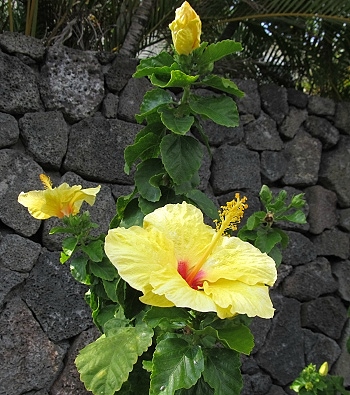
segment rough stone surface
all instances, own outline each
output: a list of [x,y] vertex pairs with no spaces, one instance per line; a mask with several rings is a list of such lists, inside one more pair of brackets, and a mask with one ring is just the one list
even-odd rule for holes
[[260,90],[262,107],[267,113],[269,115],[280,125],[289,111],[289,108],[287,100],[287,92],[286,88],[278,86],[274,84],[261,85]]
[[254,191],[258,191],[261,187],[260,166],[258,153],[250,151],[246,148],[226,145],[222,145],[213,153],[212,178],[212,185],[215,193],[221,194],[233,190],[238,190],[244,188]]
[[48,337],[54,341],[60,341],[74,336],[87,329],[92,326],[91,311],[83,299],[84,294],[87,290],[85,286],[76,283],[71,274],[67,265],[58,265],[59,259],[59,252],[53,252],[43,251],[26,282],[24,293],[25,301],[33,312]]
[[19,137],[19,130],[17,120],[12,115],[3,113],[0,113],[0,149],[6,147],[8,147],[16,143]]
[[58,374],[62,367],[62,362],[65,352],[64,348],[51,342],[44,333],[28,308],[21,299],[16,298],[9,302],[0,317],[0,368],[1,372],[0,379],[0,395],[18,395],[31,390],[49,388]]
[[322,142],[324,149],[329,149],[337,144],[339,139],[339,132],[330,122],[323,118],[316,116],[309,116],[305,123],[306,130],[314,137],[318,138]]
[[[303,342],[304,340],[302,329],[293,328],[289,325],[290,321],[297,322],[300,320],[300,303],[293,299],[276,295],[273,299],[276,308],[276,312],[272,326],[265,343],[258,352],[255,357],[256,360],[261,367],[272,376],[278,384],[285,385],[291,382],[300,372],[304,366]],[[281,359],[284,363],[280,363]]]
[[36,190],[42,188],[38,175],[43,172],[42,168],[30,158],[14,150],[6,149],[0,150],[0,219],[3,223],[16,231],[21,235],[29,237],[35,234],[38,230],[40,226],[40,222],[29,215],[27,209],[19,205],[17,201],[18,195],[24,188],[30,190]]
[[6,52],[10,54],[19,54],[28,56],[37,61],[42,61],[44,57],[45,53],[45,47],[42,41],[34,37],[28,35],[24,35],[20,33],[4,31],[0,36],[0,48]]
[[107,120],[101,117],[87,118],[72,126],[68,146],[67,154],[64,162],[64,166],[67,171],[75,172],[88,179],[99,180],[106,182],[117,182],[131,184],[133,179],[124,173],[124,148],[133,142],[134,138],[142,126],[119,120]]
[[314,234],[318,234],[322,233],[326,229],[330,229],[337,225],[338,221],[338,217],[336,208],[337,206],[337,198],[335,193],[326,189],[318,185],[316,185],[305,189],[305,196],[309,206],[308,222],[310,223],[309,231]]
[[330,263],[324,258],[319,258],[318,260],[295,267],[293,271],[284,281],[282,286],[283,290],[283,294],[287,297],[291,297],[301,301],[306,301],[318,298],[320,295],[329,294],[337,291],[338,285],[333,277]]
[[[320,166],[322,145],[319,140],[312,137],[308,134],[302,131],[301,131],[290,141],[285,144],[285,154],[289,165],[283,178],[283,182],[288,185],[300,186],[304,187],[306,186],[315,185],[318,179],[318,171]],[[310,156],[309,152],[313,152],[313,156]]]
[[280,128],[280,134],[287,138],[292,138],[296,135],[304,121],[307,119],[307,112],[304,108],[303,110],[293,107],[291,107],[289,113],[284,120]]
[[350,261],[346,259],[346,261],[335,262],[332,266],[332,271],[338,283],[338,291],[342,299],[346,301],[350,302],[350,286],[349,288],[350,280]]
[[261,171],[262,175],[266,180],[270,182],[274,182],[282,178],[286,172],[287,166],[287,162],[283,153],[279,151],[263,151],[261,154]]
[[70,120],[76,121],[93,114],[102,102],[104,93],[104,82],[101,67],[93,53],[76,50],[61,46],[55,46],[48,49],[45,64],[41,71],[40,86],[40,91],[46,110],[60,110]]
[[301,307],[301,323],[303,327],[319,332],[337,341],[341,336],[344,325],[347,319],[347,311],[343,303],[339,298],[332,296],[319,297],[320,298],[303,303]]
[[69,129],[61,112],[55,111],[48,111],[29,114],[25,114],[19,121],[21,136],[28,152],[33,158],[36,161],[43,166],[56,169],[60,168],[67,149]]
[[27,112],[40,111],[42,107],[36,76],[32,70],[26,65],[21,62],[15,57],[10,56],[0,51],[0,70],[2,71],[0,74],[0,111],[10,114],[23,114]]
[[319,180],[322,185],[328,189],[333,190],[337,195],[341,207],[350,207],[350,137],[346,136],[342,136],[334,149],[328,152],[322,153],[322,158],[319,175]]
[[[69,272],[69,266],[58,263],[63,235],[48,235],[52,226],[61,226],[60,220],[53,218],[43,221],[33,219],[17,201],[19,192],[43,189],[38,175],[44,172],[50,176],[55,186],[63,182],[88,188],[102,185],[94,206],[83,205],[83,210],[88,209],[94,222],[99,224],[96,234],[105,233],[114,214],[116,200],[133,192],[133,178],[123,173],[125,148],[143,126],[135,124],[134,114],[139,113],[138,104],[142,97],[141,90],[149,87],[148,80],[130,80],[139,61],[111,53],[88,53],[62,47],[45,49],[45,56],[40,55],[41,43],[28,44],[28,39],[6,33],[6,37],[0,34],[0,168],[0,303],[0,395],[87,395],[73,362],[78,351],[98,335],[91,321],[91,312],[84,300],[85,287],[75,282]],[[336,103],[320,98],[310,98],[302,92],[270,85],[262,87],[252,80],[236,80],[237,86],[245,92],[245,97],[236,100],[240,115],[240,125],[235,128],[227,128],[208,121],[203,122],[212,156],[204,149],[204,159],[200,169],[200,188],[218,207],[231,200],[236,192],[247,197],[249,206],[239,227],[245,224],[249,216],[262,208],[258,197],[262,183],[268,185],[275,196],[282,189],[288,193],[287,204],[293,195],[306,193],[307,203],[303,210],[308,219],[308,224],[296,224],[279,220],[278,225],[290,238],[289,246],[283,252],[283,261],[278,270],[278,278],[271,291],[275,312],[273,319],[253,318],[250,327],[256,343],[250,356],[242,356],[243,395],[294,395],[289,386],[307,363],[329,361],[332,374],[343,376],[345,384],[350,386],[350,357],[345,344],[350,334],[349,320],[346,315],[350,300],[349,287],[350,184],[349,103]],[[48,151],[60,142],[64,134],[59,127],[51,131],[50,118],[57,113],[64,129],[69,121],[69,140],[62,167],[62,151],[48,155]],[[265,119],[274,127],[268,141],[257,134],[255,140],[250,138],[248,147],[245,135]],[[47,131],[39,133],[34,127],[26,132],[34,138],[30,150],[22,129],[20,137],[18,122],[44,119],[37,126]],[[41,79],[41,90],[50,106],[43,107],[39,94],[38,75]],[[310,129],[310,119],[320,122],[320,129]],[[201,89],[195,92],[201,95],[213,95],[212,91]],[[198,132],[193,129],[192,134],[203,143]],[[21,44],[12,52],[13,46],[19,39]],[[180,91],[175,90],[171,92],[176,98]],[[340,140],[334,145],[337,131]],[[52,84],[47,86],[49,72]]]
[[335,112],[335,102],[331,99],[323,97],[315,96],[310,96],[308,102],[308,110],[310,114],[326,116],[333,116]]
[[333,256],[338,257],[342,259],[346,259],[349,257],[350,249],[350,243],[349,234],[345,233],[335,228],[330,230],[326,230],[321,234],[313,238],[313,242],[319,255],[328,256]]
[[244,128],[245,138],[245,142],[247,147],[252,150],[261,151],[267,150],[274,151],[280,151],[283,147],[283,143],[279,136],[276,125],[275,121],[264,113],[262,113],[259,118],[255,121],[248,123]]
[[335,127],[339,129],[340,131],[346,133],[344,134],[350,135],[350,102],[340,102],[336,104],[336,110],[334,119]]
[[289,238],[289,242],[287,247],[282,252],[283,258],[283,262],[292,266],[296,266],[310,262],[314,260],[317,256],[317,252],[315,248],[313,243],[305,236],[300,233],[291,231],[286,231]]

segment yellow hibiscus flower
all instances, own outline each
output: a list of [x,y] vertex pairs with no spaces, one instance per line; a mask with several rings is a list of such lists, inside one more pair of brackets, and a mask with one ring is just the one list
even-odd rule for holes
[[52,188],[52,183],[49,177],[42,173],[40,177],[45,189],[27,192],[21,192],[18,197],[18,202],[28,208],[29,213],[36,219],[47,219],[51,217],[56,217],[61,218],[65,216],[73,215],[77,215],[83,202],[85,201],[90,205],[94,204],[96,196],[100,189],[100,186],[93,188],[82,189],[81,185],[75,185],[71,187],[65,182],[57,187]]
[[200,46],[201,25],[201,21],[199,17],[186,0],[179,9],[177,7],[175,14],[175,19],[169,26],[172,33],[172,38],[174,46],[178,54],[183,55],[189,55],[192,51]]
[[236,194],[236,199],[224,207],[216,230],[203,223],[203,213],[194,206],[185,202],[181,204],[169,204],[145,216],[142,227],[118,228],[109,230],[105,243],[106,254],[121,276],[128,284],[144,294],[140,299],[145,304],[163,307],[177,306],[184,307],[203,312],[216,312],[220,318],[232,317],[237,314],[244,314],[266,318],[272,318],[274,311],[269,295],[269,286],[273,285],[276,279],[276,268],[273,259],[250,244],[235,237],[229,237],[224,234],[227,228],[235,229],[235,223],[239,222],[246,207],[245,198],[241,199]]

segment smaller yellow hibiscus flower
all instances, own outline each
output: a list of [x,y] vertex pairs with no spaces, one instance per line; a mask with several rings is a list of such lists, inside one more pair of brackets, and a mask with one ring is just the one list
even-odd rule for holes
[[184,307],[203,312],[215,311],[220,318],[232,317],[237,314],[246,314],[251,317],[271,318],[274,313],[268,287],[274,284],[277,274],[274,260],[250,244],[235,237],[225,236],[225,229],[236,228],[234,224],[239,222],[246,207],[245,198],[241,199],[237,193],[236,199],[224,207],[216,230],[203,222],[203,214],[198,208],[185,202],[181,204],[169,204],[145,216],[142,227],[118,228],[109,230],[105,243],[105,252],[112,263],[117,269],[120,275],[128,284],[144,294],[140,299],[145,304],[163,307],[177,306]]
[[187,1],[185,1],[180,8],[177,8],[175,14],[175,19],[169,26],[172,33],[172,38],[174,46],[178,54],[183,55],[189,55],[192,51],[200,46],[201,25],[201,21],[199,17]]
[[95,201],[97,193],[100,191],[100,186],[93,188],[82,189],[81,185],[75,185],[71,187],[65,182],[57,187],[52,187],[52,183],[49,177],[42,173],[40,177],[45,189],[27,192],[21,192],[18,197],[18,202],[28,208],[29,213],[36,219],[47,219],[51,217],[56,217],[61,218],[65,216],[73,215],[77,215],[83,202],[86,201],[89,205],[93,205]]

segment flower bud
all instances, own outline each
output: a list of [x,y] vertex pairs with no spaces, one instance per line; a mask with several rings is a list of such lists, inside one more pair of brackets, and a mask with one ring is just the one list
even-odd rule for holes
[[180,8],[176,8],[175,19],[169,26],[172,33],[172,38],[175,49],[179,55],[189,55],[192,51],[200,46],[201,25],[201,21],[199,17],[186,0]]
[[326,376],[328,373],[328,363],[327,361],[323,363],[319,369],[319,374],[322,376]]

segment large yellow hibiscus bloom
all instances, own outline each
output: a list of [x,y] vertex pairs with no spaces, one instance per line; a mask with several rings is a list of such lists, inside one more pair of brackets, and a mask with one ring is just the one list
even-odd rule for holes
[[141,301],[146,304],[163,307],[177,306],[184,307],[203,312],[216,312],[220,318],[232,317],[237,314],[246,314],[251,317],[272,318],[274,311],[269,295],[269,286],[273,285],[276,279],[276,268],[273,259],[250,244],[237,238],[224,235],[225,230],[231,226],[232,222],[239,222],[245,207],[245,200],[237,197],[225,207],[216,230],[204,223],[202,212],[194,206],[185,202],[181,204],[169,204],[145,216],[142,227],[118,228],[109,230],[105,243],[106,254],[118,271],[121,277],[132,287],[142,292]]
[[38,190],[27,192],[21,192],[18,197],[18,202],[28,208],[29,213],[36,219],[47,219],[51,217],[56,217],[61,218],[65,216],[74,215],[78,214],[82,204],[85,200],[90,205],[94,204],[96,196],[100,189],[100,187],[83,189],[80,185],[69,186],[66,182],[54,188],[50,179],[46,174],[41,174],[40,178],[44,186],[45,190]]

